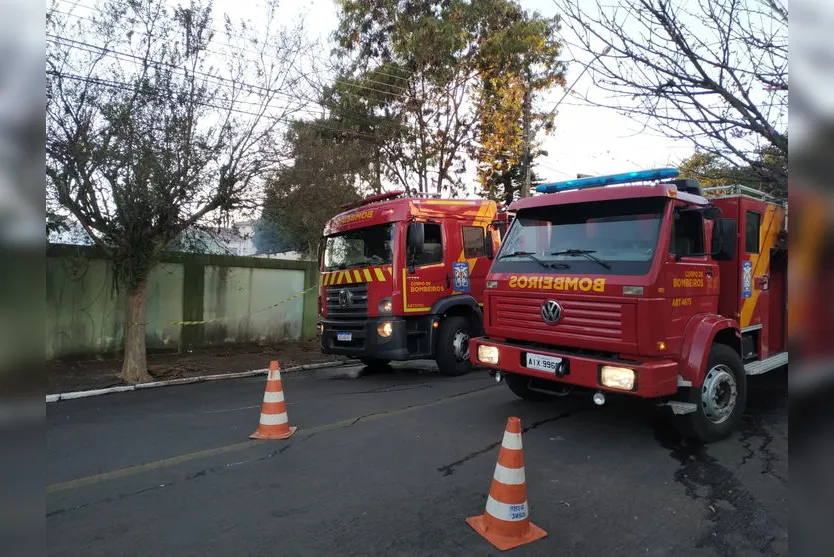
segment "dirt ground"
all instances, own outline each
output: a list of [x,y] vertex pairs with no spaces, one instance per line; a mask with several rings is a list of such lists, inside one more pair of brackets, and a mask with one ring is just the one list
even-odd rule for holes
[[[339,356],[321,354],[318,338],[307,341],[289,342],[274,346],[242,345],[219,347],[184,353],[148,353],[148,370],[155,380],[166,380],[216,374],[239,372],[268,367],[271,360],[278,360],[283,368],[312,363],[346,359]],[[105,388],[125,384],[118,378],[123,360],[119,357],[88,360],[58,361],[47,362],[46,379],[47,394],[81,390]]]

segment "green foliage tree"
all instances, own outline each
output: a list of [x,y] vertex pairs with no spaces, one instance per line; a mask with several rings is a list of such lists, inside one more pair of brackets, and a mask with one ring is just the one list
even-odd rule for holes
[[[719,155],[715,153],[697,151],[678,165],[683,178],[697,178],[703,187],[714,187],[732,185],[743,185],[764,191],[777,198],[787,198],[787,189],[781,186],[779,181],[763,177],[761,171],[761,166],[734,166]],[[760,152],[759,157],[763,164],[773,168],[783,165],[786,173],[787,162],[775,149],[765,149]]]
[[[483,23],[479,33],[479,51],[477,59],[480,81],[476,94],[477,144],[473,154],[478,162],[478,178],[488,198],[510,202],[516,197],[523,183],[523,163],[525,155],[529,157],[529,165],[542,152],[535,133],[541,129],[552,130],[553,124],[552,113],[532,110],[532,99],[534,95],[559,85],[564,86],[565,64],[559,60],[561,44],[558,38],[559,18],[544,18],[539,13],[528,14],[515,3],[504,0],[486,0],[475,4],[482,14]],[[524,136],[524,109],[529,110],[530,152],[526,151]]]
[[221,51],[216,42],[211,5],[194,0],[185,7],[171,7],[163,0],[106,0],[91,18],[66,19],[57,9],[48,13],[46,144],[47,203],[52,212],[75,220],[112,261],[116,286],[127,294],[123,380],[134,383],[150,379],[146,366],[145,315],[147,278],[163,250],[183,232],[250,203],[250,185],[279,160],[277,134],[286,118],[304,106],[302,101],[287,101],[287,92],[297,92],[301,82],[297,62],[306,47],[301,27],[274,29],[274,6],[270,2],[261,27],[266,36],[258,37],[251,24],[236,24],[226,17],[224,43],[259,51],[262,56],[246,58],[233,48],[220,67],[210,53]]
[[[518,149],[512,146],[512,125],[521,125],[511,99],[522,89],[515,79],[522,75],[524,87],[540,90],[559,81],[563,68],[557,61],[556,21],[528,15],[510,0],[338,0],[340,23],[336,36],[340,54],[350,62],[346,74],[355,76],[352,85],[341,89],[342,98],[364,98],[365,113],[385,118],[385,132],[374,137],[380,142],[379,161],[385,177],[411,191],[456,193],[463,185],[467,164],[471,159],[486,160],[493,166],[497,156],[504,147],[517,154]],[[471,149],[481,135],[489,139],[479,152]],[[506,139],[500,141],[493,139],[500,135]]]
[[359,199],[358,187],[367,186],[367,173],[374,154],[371,144],[355,140],[351,135],[339,131],[330,120],[320,120],[312,122],[298,121],[291,126],[286,139],[291,148],[292,164],[275,172],[267,181],[264,206],[258,227],[269,232],[279,251],[296,250],[309,255],[315,254],[326,221],[341,211],[342,205]]

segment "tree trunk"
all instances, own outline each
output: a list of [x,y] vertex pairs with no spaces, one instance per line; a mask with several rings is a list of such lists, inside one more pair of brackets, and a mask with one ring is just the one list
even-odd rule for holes
[[133,293],[129,295],[128,300],[125,330],[125,344],[123,368],[119,378],[130,384],[152,381],[153,377],[147,372],[146,345],[146,328],[145,324],[146,312],[146,281],[142,281]]

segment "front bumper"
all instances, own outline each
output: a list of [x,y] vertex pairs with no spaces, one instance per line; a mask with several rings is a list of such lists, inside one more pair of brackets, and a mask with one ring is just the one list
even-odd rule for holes
[[[432,328],[428,319],[417,321],[393,316],[372,317],[355,320],[335,320],[321,319],[321,345],[323,353],[349,356],[355,358],[363,358],[389,360],[406,360],[431,356]],[[381,337],[377,331],[379,324],[386,321],[392,324],[392,334],[388,337]],[[338,340],[338,333],[350,333],[352,340]]]
[[[470,357],[473,364],[509,373],[513,373],[574,386],[633,395],[646,398],[653,398],[672,395],[678,391],[678,363],[672,360],[650,360],[637,362],[608,359],[602,359],[562,352],[516,345],[506,342],[496,342],[484,337],[470,339]],[[602,366],[614,366],[632,369],[635,373],[635,385],[630,391],[602,386],[600,375]],[[526,367],[526,355],[528,353],[537,354],[561,358],[564,363],[564,374],[560,377],[554,373],[541,371]],[[497,347],[499,355],[498,365],[481,362],[478,358],[478,349],[480,345]]]

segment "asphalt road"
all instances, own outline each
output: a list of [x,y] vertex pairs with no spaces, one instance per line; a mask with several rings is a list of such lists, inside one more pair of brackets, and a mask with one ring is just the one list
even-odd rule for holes
[[740,432],[727,441],[704,448],[682,444],[663,418],[640,401],[616,399],[598,409],[583,395],[541,403],[523,402],[480,371],[458,379],[435,375],[422,366],[408,366],[392,374],[363,376],[359,367],[286,374],[283,378],[290,422],[300,430],[288,441],[250,441],[247,436],[256,429],[265,377],[154,389],[50,404],[47,408],[47,546],[49,555],[113,555],[450,556],[482,556],[500,554],[463,521],[483,512],[506,420],[515,415],[521,419],[531,520],[549,533],[547,538],[511,551],[515,555],[605,556],[654,555],[788,555],[787,379],[785,371],[751,379],[749,408]]

